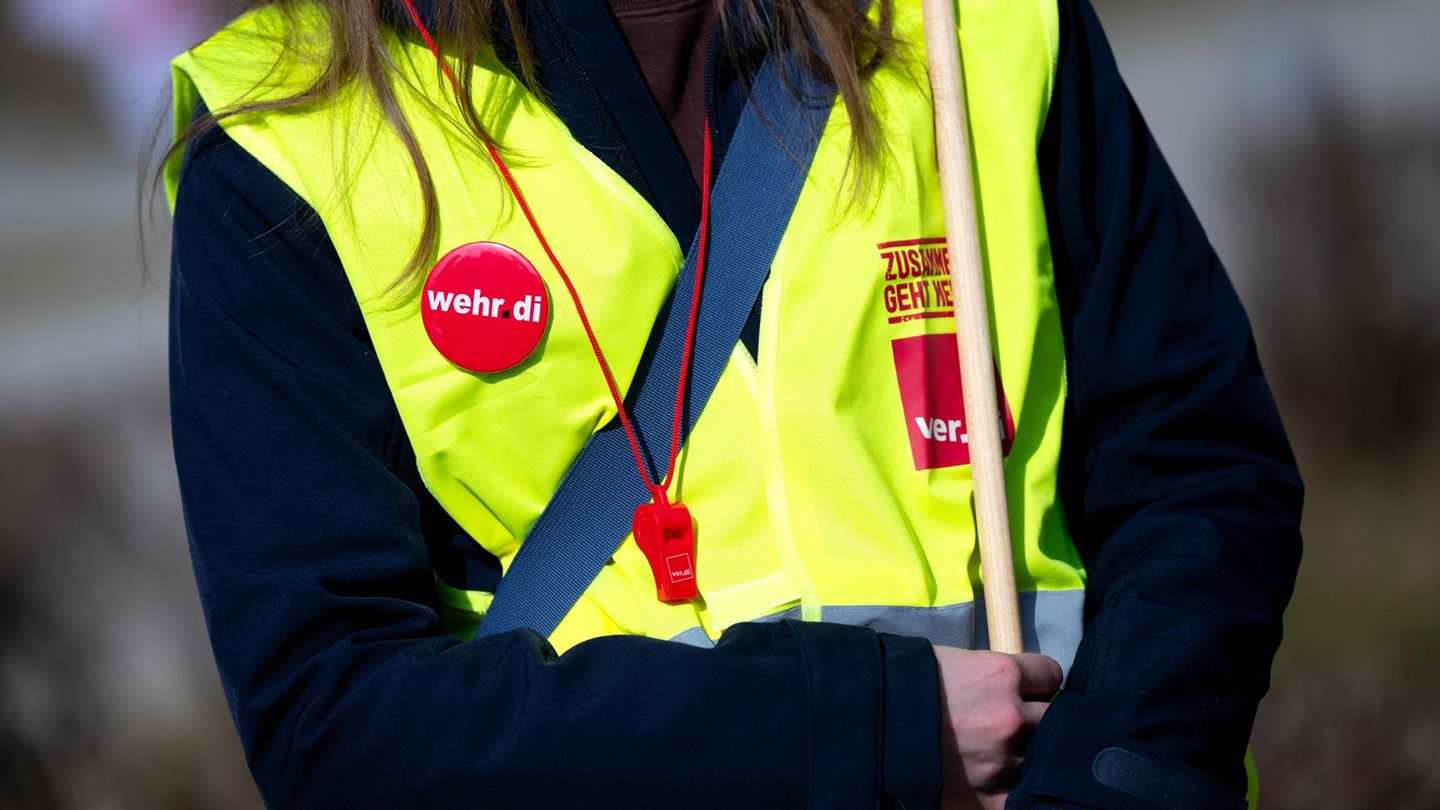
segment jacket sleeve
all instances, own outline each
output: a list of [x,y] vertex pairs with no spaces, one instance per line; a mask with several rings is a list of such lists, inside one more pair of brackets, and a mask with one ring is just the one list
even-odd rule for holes
[[1069,523],[1088,571],[1086,631],[1069,678],[1034,736],[1011,807],[1242,807],[1246,784],[1243,760],[1257,705],[1268,688],[1270,667],[1299,561],[1302,487],[1280,420],[1259,364],[1248,321],[1232,286],[1130,97],[1089,0],[1061,0],[1062,41],[1056,87],[1039,153],[1067,346],[1069,389],[1059,484]]
[[788,623],[738,625],[709,650],[635,637],[597,638],[558,656],[544,640],[525,630],[465,643],[443,632],[422,525],[421,493],[395,409],[333,247],[304,202],[217,129],[189,148],[177,199],[172,260],[172,409],[174,444],[194,567],[223,686],[253,774],[267,803],[275,808],[484,807],[872,807],[889,800],[911,807],[935,806],[939,791],[939,703],[935,660],[928,643],[850,627]]

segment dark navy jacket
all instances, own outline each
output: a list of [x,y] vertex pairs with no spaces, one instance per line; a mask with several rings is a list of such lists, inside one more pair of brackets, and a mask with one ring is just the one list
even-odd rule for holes
[[[499,570],[428,496],[339,259],[312,209],[217,129],[188,148],[175,216],[172,297],[172,409],[175,449],[195,570],[222,680],[255,778],[271,806],[290,807],[933,807],[939,795],[939,703],[934,659],[927,642],[838,625],[794,623],[737,625],[711,651],[629,636],[595,639],[557,657],[543,640],[524,631],[465,643],[442,632],[431,571],[458,586],[493,587]],[[1036,731],[1010,807],[1239,807],[1245,782],[1241,759],[1268,673],[1298,563],[1301,485],[1235,292],[1127,93],[1088,0],[1061,0],[1061,63],[1039,155],[1067,348],[1069,382],[1060,485],[1066,515],[1089,574],[1085,636],[1067,684]],[[685,245],[697,227],[698,190],[603,2],[546,0],[526,11],[548,97],[577,138],[650,199]],[[744,98],[721,56],[714,59],[711,112],[722,147]]]

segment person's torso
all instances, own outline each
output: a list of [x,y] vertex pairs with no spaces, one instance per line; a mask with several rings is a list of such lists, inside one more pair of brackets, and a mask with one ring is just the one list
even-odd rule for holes
[[[684,500],[696,520],[699,599],[675,605],[657,602],[650,567],[628,537],[550,638],[562,650],[592,636],[623,633],[707,643],[733,623],[782,615],[863,624],[961,646],[976,643],[979,573],[931,118],[917,3],[899,3],[894,24],[912,56],[892,61],[866,81],[882,120],[885,159],[878,182],[860,199],[846,178],[850,133],[842,104],[831,115],[761,296],[758,357],[737,345],[680,456],[673,496]],[[552,320],[537,353],[512,371],[481,376],[456,368],[426,337],[416,296],[396,296],[392,284],[414,247],[422,201],[406,149],[362,93],[352,91],[302,111],[235,118],[223,124],[230,135],[319,211],[346,268],[428,488],[470,536],[507,566],[587,440],[617,415],[594,354],[556,274],[475,141],[442,112],[453,105],[422,42],[392,33],[387,43],[415,91],[400,98],[430,167],[440,208],[437,255],[475,240],[501,242],[530,258],[551,292]],[[1081,632],[1084,574],[1055,491],[1065,391],[1064,352],[1035,153],[1053,78],[1057,26],[1053,3],[964,0],[960,18],[996,361],[1013,434],[1005,466],[1027,643],[1068,664]],[[622,392],[630,385],[684,258],[673,233],[647,201],[586,148],[498,62],[487,56],[477,68],[474,97],[484,123],[509,152],[513,173],[579,291]],[[264,11],[247,15],[176,63],[177,105],[185,116],[199,97],[214,111],[245,96],[270,66],[277,18]],[[445,590],[457,634],[472,633],[488,597]],[[302,83],[315,66],[293,56],[260,92],[280,94]]]

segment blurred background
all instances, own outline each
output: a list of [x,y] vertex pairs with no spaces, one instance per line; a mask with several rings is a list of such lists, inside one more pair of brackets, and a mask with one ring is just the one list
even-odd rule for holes
[[[1307,483],[1306,554],[1272,688],[1253,735],[1266,809],[1440,807],[1440,317],[1440,4],[1432,0],[1208,0],[1095,0],[1131,87],[1245,299]],[[0,0],[0,363],[0,808],[258,808],[221,695],[192,581],[169,446],[165,368],[166,233],[163,215],[144,220],[137,196],[137,160],[146,130],[160,121],[167,60],[239,10],[239,0]],[[139,261],[141,225],[148,244],[148,273]]]

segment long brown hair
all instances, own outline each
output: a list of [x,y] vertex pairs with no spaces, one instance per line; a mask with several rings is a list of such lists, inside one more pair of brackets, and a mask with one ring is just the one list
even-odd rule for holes
[[[880,128],[864,80],[895,53],[897,45],[892,32],[892,0],[711,0],[717,5],[724,42],[741,65],[759,54],[787,52],[798,55],[801,68],[836,87],[847,111],[852,132],[849,173],[859,189],[869,184],[881,156]],[[161,159],[162,166],[193,139],[228,117],[301,108],[326,98],[357,80],[368,90],[403,143],[414,166],[424,205],[421,230],[405,271],[395,282],[404,287],[419,279],[436,247],[439,205],[429,166],[397,100],[394,67],[381,30],[389,23],[409,19],[402,0],[254,0],[249,8],[276,6],[290,14],[302,6],[322,8],[329,25],[328,53],[319,76],[309,87],[289,97],[240,103],[199,117],[175,141]],[[464,68],[459,74],[461,115],[479,141],[493,143],[472,102],[471,91],[477,57],[501,24],[510,30],[523,74],[532,77],[534,63],[516,0],[450,0],[444,3],[432,35],[447,52],[455,54]],[[300,43],[286,42],[281,57]],[[867,7],[873,3],[877,13],[872,21]],[[544,88],[531,88],[543,99]]]

